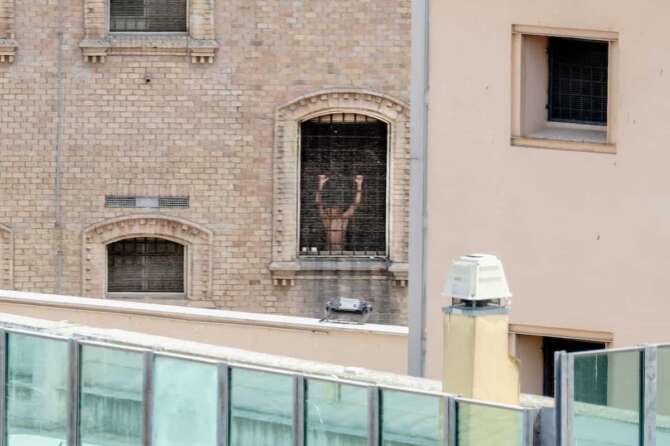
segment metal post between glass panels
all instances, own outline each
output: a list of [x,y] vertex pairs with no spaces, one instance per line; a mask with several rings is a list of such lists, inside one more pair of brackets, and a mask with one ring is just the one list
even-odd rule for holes
[[217,406],[218,410],[217,423],[217,442],[218,446],[228,446],[230,435],[229,437],[230,427],[230,383],[230,367],[226,364],[218,364],[218,402]]
[[378,387],[370,387],[368,390],[368,446],[379,446],[380,420],[380,391]]
[[69,357],[68,395],[67,412],[67,442],[68,446],[78,446],[78,441],[79,398],[79,380],[80,368],[79,364],[80,354],[80,345],[76,340],[72,339],[68,341]]
[[145,352],[144,357],[143,395],[144,402],[143,421],[143,446],[151,446],[152,440],[153,392],[153,370],[155,355],[153,352]]
[[456,401],[453,397],[446,396],[444,399],[444,440],[443,442],[444,446],[456,446],[456,437],[457,433],[456,418]]
[[571,427],[572,423],[570,411],[572,406],[571,400],[573,392],[572,385],[575,379],[571,375],[569,363],[574,364],[572,356],[570,356],[565,352],[556,352],[555,357],[555,383],[554,381],[555,401],[556,435],[558,446],[571,446]]
[[294,405],[293,410],[293,442],[294,446],[305,446],[305,440],[305,379],[303,375],[294,375],[293,400]]
[[537,420],[538,414],[538,410],[529,409],[523,410],[523,446],[533,446],[534,442],[535,426]]
[[0,446],[5,446],[6,442],[6,437],[7,401],[6,395],[7,381],[7,374],[6,370],[7,358],[7,335],[4,330],[0,330],[0,377],[2,377],[2,381],[0,384]]
[[657,346],[645,346],[643,352],[643,370],[642,375],[643,379],[642,390],[643,397],[642,406],[643,421],[642,419],[643,433],[643,437],[642,446],[654,446],[656,443],[656,421],[657,399],[657,374],[658,370],[657,361]]

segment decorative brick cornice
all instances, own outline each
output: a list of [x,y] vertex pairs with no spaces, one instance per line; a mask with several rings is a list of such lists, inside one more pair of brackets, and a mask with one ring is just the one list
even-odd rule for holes
[[209,230],[194,223],[180,218],[158,214],[138,214],[104,221],[91,226],[84,231],[82,237],[82,296],[103,297],[105,293],[107,259],[106,258],[106,246],[110,243],[127,238],[148,237],[165,238],[187,246],[190,266],[187,276],[187,298],[197,300],[207,300],[211,295],[211,274],[213,233]]
[[193,63],[213,63],[219,45],[215,38],[214,7],[214,0],[189,0],[189,30],[188,34],[134,33],[112,34],[108,32],[108,0],[85,0],[85,37],[80,43],[84,60],[91,63],[104,63],[107,57],[116,55],[177,56],[188,56]]
[[[276,285],[292,285],[303,269],[294,267],[298,259],[297,252],[298,203],[298,164],[299,126],[302,121],[318,116],[333,113],[357,113],[367,115],[387,122],[390,127],[389,149],[391,174],[389,219],[388,258],[394,265],[407,263],[408,227],[408,216],[407,196],[409,188],[409,169],[410,157],[409,134],[409,108],[404,102],[390,96],[366,90],[330,89],[298,98],[276,109],[275,132],[273,202],[273,243],[271,271]],[[387,273],[400,286],[405,286],[408,280],[399,266]]]
[[13,232],[9,227],[0,224],[0,288],[5,289],[12,289],[13,287],[14,239]]

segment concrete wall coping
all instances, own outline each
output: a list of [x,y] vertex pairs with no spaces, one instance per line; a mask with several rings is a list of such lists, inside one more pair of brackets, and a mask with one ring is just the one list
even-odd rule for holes
[[113,312],[209,322],[262,326],[289,329],[328,332],[346,332],[402,336],[408,336],[408,328],[404,326],[373,324],[365,324],[359,325],[321,322],[317,319],[311,318],[221,310],[123,301],[36,293],[5,290],[0,290],[0,304],[4,302],[75,309]]

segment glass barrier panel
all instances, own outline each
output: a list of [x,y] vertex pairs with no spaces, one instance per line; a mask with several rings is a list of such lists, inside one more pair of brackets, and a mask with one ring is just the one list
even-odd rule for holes
[[285,375],[234,368],[231,371],[230,395],[231,401],[231,446],[293,446],[293,377]]
[[9,334],[7,341],[8,354],[7,359],[7,446],[61,446],[66,444],[67,426],[69,351],[68,342],[16,334]]
[[361,387],[311,379],[306,381],[306,446],[366,446],[368,433],[368,389]]
[[574,419],[567,422],[573,422],[573,428],[575,443],[580,446],[639,446],[641,433],[640,414],[640,385],[642,356],[640,351],[606,352],[574,357],[574,400],[573,405]]
[[216,445],[217,433],[218,374],[216,365],[166,357],[156,356],[154,366],[152,411],[153,417],[152,446],[209,446]]
[[109,446],[138,446],[142,445],[143,411],[143,353],[108,348],[89,346],[81,346],[80,401],[80,436],[82,445]]
[[381,433],[383,446],[443,446],[444,399],[440,397],[399,391],[383,390],[381,400]]
[[457,445],[462,446],[522,446],[524,430],[523,419],[523,412],[514,410],[489,406],[460,401],[456,402],[456,425]]
[[658,363],[657,384],[657,446],[670,445],[670,346],[658,347],[658,355],[657,359]]

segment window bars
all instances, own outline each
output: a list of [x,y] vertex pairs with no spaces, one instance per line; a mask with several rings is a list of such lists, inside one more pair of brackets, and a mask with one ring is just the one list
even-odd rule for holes
[[300,188],[300,238],[299,255],[354,256],[386,256],[388,125],[371,117],[350,113],[342,113],[318,117],[301,124]]
[[222,446],[315,446],[332,443],[371,446],[397,444],[405,446],[477,444],[478,439],[495,439],[497,445],[532,446],[536,410],[469,400],[438,393],[422,392],[251,366],[231,365],[209,359],[156,352],[110,343],[46,335],[35,331],[6,329],[0,331],[0,367],[6,380],[0,388],[0,446],[26,446],[56,439],[68,446],[91,444],[102,438],[104,444],[119,443],[146,446],[165,444],[166,439],[185,445],[195,438],[202,444]]
[[107,246],[108,266],[108,292],[115,293],[133,293],[137,292],[154,293],[184,293],[184,260],[185,250],[183,245],[168,240],[155,238],[134,238],[121,240]]
[[110,32],[187,32],[187,0],[110,0]]
[[598,125],[606,125],[607,121],[608,87],[608,42],[601,42],[562,38],[549,38],[549,76],[548,119],[552,121]]

